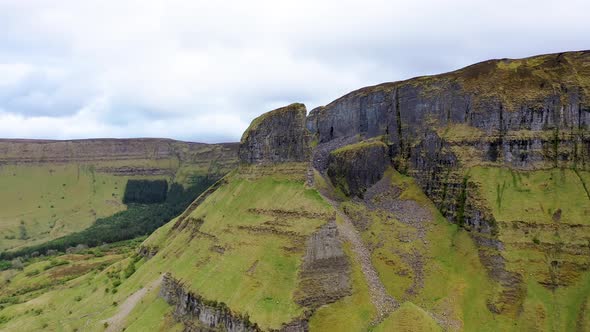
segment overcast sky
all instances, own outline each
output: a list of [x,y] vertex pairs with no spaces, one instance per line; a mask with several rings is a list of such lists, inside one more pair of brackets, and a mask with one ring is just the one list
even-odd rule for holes
[[0,137],[62,139],[100,137],[162,137],[205,142],[237,141],[251,120],[259,114],[292,102],[304,102],[309,110],[329,102],[350,91],[364,86],[453,70],[489,58],[519,57],[570,50],[590,49],[590,1],[518,1],[441,1],[392,1],[366,0],[362,1],[278,0],[271,1],[121,0],[0,0]]

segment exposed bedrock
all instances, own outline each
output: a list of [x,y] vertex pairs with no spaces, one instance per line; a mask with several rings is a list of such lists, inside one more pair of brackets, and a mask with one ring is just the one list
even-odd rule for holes
[[334,218],[317,231],[308,239],[302,269],[299,276],[300,282],[298,289],[295,294],[296,303],[313,310],[323,305],[334,302],[343,297],[351,294],[350,273],[350,264],[346,255],[343,250]]
[[374,141],[372,142],[363,142],[343,147],[332,151],[328,158],[328,166],[327,173],[333,183],[348,196],[355,196],[362,197],[366,190],[381,179],[387,167],[390,163],[386,144],[380,141]]
[[536,168],[557,165],[588,167],[590,151],[590,140],[588,132],[590,124],[590,102],[587,97],[590,90],[590,52],[572,52],[563,54],[556,54],[520,60],[494,60],[481,63],[450,73],[369,87],[352,92],[323,107],[315,108],[307,118],[307,127],[321,143],[344,137],[351,137],[359,134],[366,138],[387,134],[394,145],[394,153],[403,157],[411,156],[422,152],[414,146],[431,134],[437,135],[454,147],[471,147],[469,157],[474,160],[499,163],[518,168]]
[[195,332],[199,331],[217,331],[221,329],[232,332],[240,332],[261,331],[257,325],[250,322],[248,317],[233,313],[225,304],[207,300],[198,295],[191,292],[178,280],[174,278],[169,274],[165,274],[163,278],[160,292],[160,296],[169,304],[174,306],[174,316],[178,321],[182,321],[185,327],[185,331]]
[[[391,147],[390,152],[397,168],[414,176],[428,195],[450,220],[458,222],[457,212],[461,209],[461,196],[468,181],[462,177],[465,167],[478,164],[500,165],[520,169],[533,169],[556,167],[575,167],[579,169],[590,169],[590,51],[546,55],[520,60],[493,60],[479,63],[451,73],[383,84],[354,91],[325,106],[314,109],[308,117],[306,125],[319,143],[317,150],[331,150],[348,143],[355,137],[367,138],[384,135],[388,138]],[[314,163],[321,164],[321,156],[314,150]],[[474,220],[473,224],[480,224],[482,220]],[[332,144],[340,141],[345,143],[337,145]],[[463,210],[463,218],[469,214]],[[484,231],[486,226],[478,225]]]
[[309,133],[305,128],[306,114],[306,109],[303,104],[295,103],[288,106],[274,110],[264,114],[253,120],[250,126],[244,133],[241,139],[239,150],[239,158],[242,163],[251,164],[260,164],[290,162],[307,162],[310,156]]

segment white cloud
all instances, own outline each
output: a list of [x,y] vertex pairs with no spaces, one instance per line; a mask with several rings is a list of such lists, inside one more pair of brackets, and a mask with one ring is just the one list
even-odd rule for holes
[[272,1],[90,0],[84,1],[0,0],[0,89],[0,136],[57,138],[158,136],[202,141],[237,140],[252,118],[275,107],[297,101],[307,103],[308,109],[327,103],[345,93],[362,86],[451,70],[486,58],[513,57],[588,48],[587,35],[590,25],[586,18],[590,5],[587,1],[539,1],[505,0],[490,2],[462,1],[392,1],[378,0],[356,1]]

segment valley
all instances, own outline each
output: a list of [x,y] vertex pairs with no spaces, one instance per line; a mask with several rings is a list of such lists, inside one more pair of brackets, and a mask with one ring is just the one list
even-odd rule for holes
[[[363,88],[308,112],[304,104],[296,103],[259,115],[244,133],[239,144],[209,145],[165,141],[131,142],[87,142],[95,148],[69,148],[69,162],[48,143],[23,142],[19,153],[13,144],[0,142],[0,200],[9,203],[0,212],[1,251],[19,249],[101,226],[99,220],[134,208],[133,203],[123,204],[131,180],[151,180],[135,183],[134,199],[145,202],[166,194],[158,180],[167,180],[169,200],[173,188],[187,193],[196,179],[209,179],[177,208],[167,222],[134,238],[56,250],[35,250],[6,261],[0,275],[0,329],[8,331],[394,331],[590,331],[590,51],[542,55],[524,59],[489,60],[452,72]],[[163,206],[146,204],[150,216],[164,210]],[[119,234],[135,224],[123,223]],[[112,151],[106,161],[105,146]]]

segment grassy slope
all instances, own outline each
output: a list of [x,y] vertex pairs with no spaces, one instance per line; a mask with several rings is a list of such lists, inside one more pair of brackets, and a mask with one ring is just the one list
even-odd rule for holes
[[[229,183],[220,188],[192,213],[191,217],[204,219],[204,223],[197,233],[189,226],[181,231],[173,229],[176,219],[158,229],[144,243],[161,249],[150,261],[136,262],[137,272],[127,279],[123,277],[125,268],[131,260],[128,253],[110,253],[102,257],[89,256],[78,263],[92,266],[76,279],[18,296],[23,303],[9,306],[0,312],[0,317],[9,318],[0,328],[10,331],[41,329],[46,323],[50,329],[67,332],[75,328],[99,332],[105,328],[101,322],[116,313],[120,304],[131,294],[159,277],[161,273],[168,272],[181,279],[195,292],[209,299],[225,302],[232,310],[250,315],[251,319],[265,328],[275,328],[301,314],[302,310],[292,299],[303,251],[284,250],[284,247],[304,246],[298,236],[251,232],[238,226],[263,226],[276,218],[263,210],[306,211],[325,215],[333,212],[315,191],[304,187],[300,179],[285,175],[247,176],[234,173],[228,177]],[[463,330],[487,331],[533,329],[575,329],[577,324],[584,324],[584,316],[579,317],[580,307],[587,307],[590,279],[585,273],[574,286],[552,292],[531,279],[527,279],[528,293],[521,318],[516,319],[492,314],[486,307],[486,301],[496,288],[479,261],[476,248],[468,234],[442,218],[411,178],[389,171],[387,175],[395,185],[404,188],[399,198],[416,201],[434,212],[434,221],[427,227],[425,243],[399,241],[399,237],[410,238],[414,230],[407,225],[378,213],[362,210],[372,219],[362,236],[368,245],[374,245],[384,239],[389,239],[374,251],[373,261],[388,292],[405,303],[374,330],[435,330],[439,328],[427,312],[459,321]],[[369,298],[366,283],[358,265],[351,258],[353,289],[352,295],[319,309],[311,318],[310,329],[317,331],[329,330],[356,331],[369,329],[375,313]],[[134,309],[126,320],[127,331],[183,329],[171,317],[171,307],[157,297],[157,289],[149,293]],[[0,287],[0,293],[5,297],[15,290],[49,282],[49,273],[76,263],[43,270],[48,263],[40,259],[20,272],[6,271],[1,274],[5,279],[10,272],[11,286]],[[413,249],[424,255],[424,285],[414,296],[406,293],[414,276],[412,268],[399,255]],[[326,221],[322,218],[297,217],[280,219],[287,222],[277,228],[306,236]],[[558,319],[547,317],[538,319],[539,313],[559,312]],[[360,205],[348,202],[345,207],[363,209]],[[122,283],[113,294],[113,284],[117,279]],[[106,260],[112,265],[103,270],[99,268]],[[40,270],[39,275],[26,277],[33,270]],[[497,174],[482,179],[503,179]],[[352,256],[349,246],[345,243],[345,251]]]
[[[492,168],[476,167],[469,171],[471,179],[480,184],[480,191],[494,215],[500,227],[499,236],[506,248],[502,253],[507,261],[507,268],[523,275],[527,290],[523,313],[519,318],[519,323],[522,327],[545,330],[575,330],[578,323],[590,329],[580,320],[589,313],[583,304],[590,298],[590,273],[577,268],[571,264],[589,265],[590,259],[586,253],[590,234],[590,203],[579,177],[571,170],[557,169],[528,172],[518,172],[502,168]],[[552,280],[566,284],[554,290],[541,284]],[[589,172],[579,172],[581,178],[588,178]],[[557,210],[561,210],[561,216],[557,218]],[[558,268],[552,267],[552,262],[556,262]],[[573,250],[579,254],[569,254]]]
[[[38,243],[86,228],[98,218],[108,216],[126,208],[122,203],[122,196],[125,188],[126,178],[102,174],[94,172],[90,166],[66,165],[20,166],[6,166],[0,167],[0,200],[2,204],[0,211],[0,249],[14,248],[26,244]],[[26,229],[26,236],[21,236],[22,229]]]
[[[87,228],[98,218],[109,216],[126,209],[122,201],[126,183],[129,178],[138,179],[164,179],[188,185],[192,176],[209,174],[215,166],[208,162],[209,167],[204,167],[203,163],[192,165],[179,165],[177,160],[170,159],[149,160],[148,159],[100,161],[89,164],[78,164],[70,163],[60,164],[8,165],[0,166],[0,200],[2,204],[0,210],[0,251],[37,244]],[[158,175],[118,176],[94,170],[101,168],[116,168],[125,166],[147,168],[170,169],[170,175]]]
[[373,330],[377,332],[395,331],[402,332],[433,332],[442,331],[441,327],[423,310],[410,302],[406,302],[401,305],[399,309],[394,312]]
[[[403,188],[399,199],[415,201],[432,212],[434,219],[426,228],[424,240],[418,239],[416,228],[399,221],[387,213],[366,210],[361,204],[349,202],[344,204],[344,208],[366,218],[368,222],[367,229],[362,234],[365,241],[370,247],[374,247],[372,260],[388,292],[398,300],[409,302],[408,306],[416,306],[421,310],[427,310],[440,316],[447,317],[457,322],[467,331],[477,329],[481,331],[494,331],[507,325],[502,319],[495,319],[486,306],[486,299],[496,286],[488,277],[478,258],[477,250],[472,240],[466,232],[447,222],[438,212],[431,202],[421,191],[412,178],[404,176],[390,169],[386,174],[395,186]],[[406,292],[412,285],[416,273],[404,255],[415,252],[423,257],[423,274],[424,286],[418,289],[417,294],[410,294]],[[387,329],[391,326],[402,327],[405,323],[391,317],[379,327]],[[430,322],[423,322],[426,326],[430,326]],[[395,317],[404,317],[397,313]],[[417,318],[421,315],[411,314]]]
[[[239,227],[264,227],[263,223],[272,222],[275,218],[269,214],[254,212],[249,209],[280,210],[328,214],[329,208],[314,190],[304,188],[302,181],[285,178],[269,176],[256,179],[246,179],[234,174],[229,179],[229,183],[216,191],[198,208],[191,214],[192,218],[201,218],[205,221],[197,235],[191,237],[191,231],[173,231],[166,236],[166,228],[159,230],[145,244],[162,248],[158,254],[148,264],[156,269],[171,272],[174,277],[182,279],[192,290],[208,299],[223,302],[237,312],[248,313],[253,321],[266,328],[278,328],[282,323],[290,321],[302,313],[302,308],[293,302],[292,296],[297,286],[297,277],[303,253],[303,243],[299,236],[306,237],[327,220],[320,218],[309,218],[302,216],[280,219],[287,224],[275,226],[281,230],[293,232],[296,236],[253,232]],[[297,250],[286,250],[290,247],[297,247]],[[224,252],[218,253],[220,247]]]
[[[97,248],[77,254],[38,258],[34,260],[21,271],[13,270],[0,272],[0,302],[4,302],[5,309],[0,309],[0,331],[37,331],[41,330],[62,331],[84,330],[101,331],[105,329],[99,321],[113,315],[121,302],[138,288],[141,281],[131,281],[135,275],[126,281],[120,272],[115,276],[114,271],[122,271],[131,262],[130,255],[135,251],[138,241],[128,241],[110,245],[102,249]],[[116,279],[125,281],[126,286],[112,287]],[[51,267],[51,261],[64,262],[67,264]],[[31,271],[38,271],[38,275],[30,276]],[[140,269],[143,262],[139,261],[135,264]],[[10,305],[8,300],[16,304]]]

